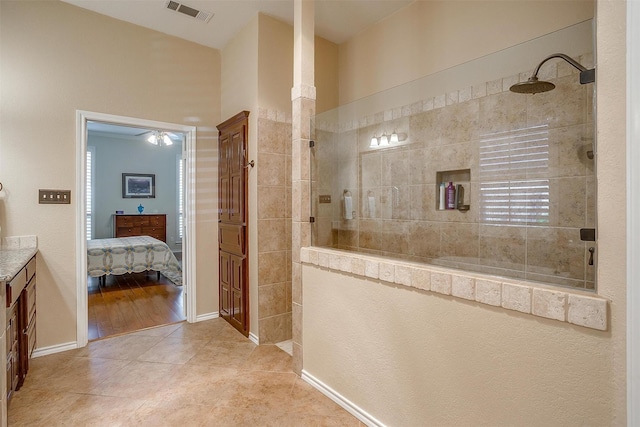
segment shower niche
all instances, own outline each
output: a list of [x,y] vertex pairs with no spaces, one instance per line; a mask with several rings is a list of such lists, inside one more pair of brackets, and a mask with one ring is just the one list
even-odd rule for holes
[[[460,169],[458,170],[440,171],[436,172],[436,185],[435,189],[436,193],[436,204],[435,209],[441,211],[452,211],[457,210],[463,212],[470,210],[471,184],[471,173],[470,169]],[[447,207],[447,193],[449,182],[454,186],[453,207]]]

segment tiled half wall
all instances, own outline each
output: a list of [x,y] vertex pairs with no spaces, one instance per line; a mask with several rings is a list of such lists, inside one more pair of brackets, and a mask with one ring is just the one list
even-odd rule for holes
[[[595,228],[595,168],[589,152],[594,150],[593,84],[580,85],[577,71],[564,61],[549,61],[541,70],[539,78],[556,84],[554,91],[533,95],[516,94],[509,91],[511,84],[529,79],[531,70],[436,96],[347,122],[316,122],[316,143],[312,160],[314,225],[313,245],[391,257],[518,279],[592,290],[595,286],[595,266],[589,264],[593,242],[580,241],[580,228]],[[468,170],[468,178],[463,179],[464,201],[471,208],[467,211],[438,210],[439,172]],[[371,137],[393,132],[399,135],[400,143],[384,148],[370,148]],[[592,54],[585,54],[575,58],[588,68],[594,67]],[[345,212],[345,194],[352,198],[352,220]],[[320,195],[331,195],[331,203],[319,203]]]
[[549,287],[540,286],[527,282],[474,273],[466,273],[459,270],[414,263],[323,248],[307,247],[300,250],[300,262],[346,274],[350,274],[377,281],[416,288],[422,291],[449,296],[540,317],[569,323],[597,330],[607,330],[608,308],[607,300],[581,291],[567,291]]

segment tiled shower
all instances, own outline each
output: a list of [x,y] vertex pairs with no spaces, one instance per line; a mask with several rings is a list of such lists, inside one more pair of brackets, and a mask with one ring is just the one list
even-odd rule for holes
[[[582,241],[580,229],[595,229],[594,84],[580,85],[577,71],[566,62],[555,60],[544,64],[538,76],[557,85],[553,91],[532,95],[509,92],[509,86],[530,77],[532,69],[508,76],[498,75],[487,81],[459,87],[400,106],[345,120],[340,112],[331,112],[315,118],[316,143],[312,151],[312,210],[315,216],[313,245],[433,264],[477,272],[577,288],[594,289],[597,254],[594,241]],[[464,189],[457,209],[440,210],[439,196],[441,182],[452,182]],[[589,69],[595,65],[591,51],[571,56]],[[389,140],[392,133],[398,140],[384,146],[379,145],[382,138]],[[531,66],[541,59],[531,58]]]

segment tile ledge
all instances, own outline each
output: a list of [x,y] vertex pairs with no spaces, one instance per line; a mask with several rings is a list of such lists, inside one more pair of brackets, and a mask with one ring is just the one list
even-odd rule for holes
[[434,293],[438,293],[519,312],[601,331],[607,331],[609,301],[599,295],[585,291],[561,288],[550,285],[443,267],[333,249],[316,247],[303,247],[300,251],[300,259],[301,263],[351,274],[368,279],[372,279]]

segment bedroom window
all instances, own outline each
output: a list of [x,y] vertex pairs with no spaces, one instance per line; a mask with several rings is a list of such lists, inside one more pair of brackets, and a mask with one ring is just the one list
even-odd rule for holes
[[177,155],[177,186],[178,190],[177,192],[178,200],[177,229],[178,243],[182,242],[183,236],[183,221],[184,199],[183,190],[184,182],[183,175],[184,165],[183,167],[184,162],[181,155]]
[[92,216],[93,212],[93,184],[94,162],[95,147],[91,146],[87,147],[86,158],[86,230],[87,240],[91,240],[93,237]]

